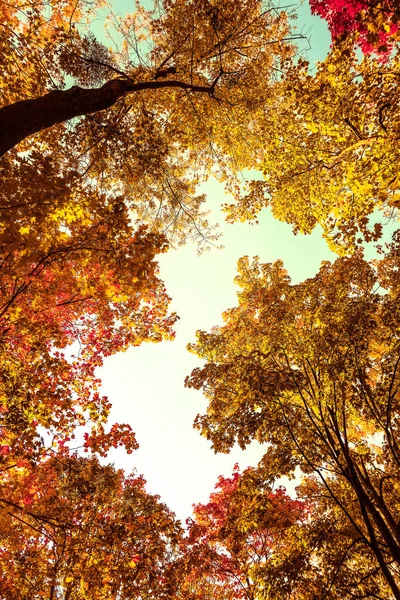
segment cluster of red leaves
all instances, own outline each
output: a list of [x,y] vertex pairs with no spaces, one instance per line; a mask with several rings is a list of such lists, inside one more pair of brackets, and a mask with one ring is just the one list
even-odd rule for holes
[[377,0],[370,2],[363,0],[309,0],[312,13],[326,20],[333,40],[347,36],[351,34],[356,34],[356,42],[364,54],[376,53],[387,59],[398,36],[400,14],[397,0]]
[[308,517],[308,509],[305,502],[291,498],[282,487],[274,489],[260,479],[257,469],[248,468],[241,474],[237,464],[231,477],[219,477],[216,488],[208,503],[195,505],[193,519],[188,519],[188,537],[183,543],[185,573],[183,586],[189,598],[201,600],[208,597],[225,599],[257,597],[268,581],[276,589],[276,593],[286,593],[290,586],[293,572],[298,571],[304,562],[304,557],[299,554],[298,548],[293,549],[293,540],[297,539],[299,529]]

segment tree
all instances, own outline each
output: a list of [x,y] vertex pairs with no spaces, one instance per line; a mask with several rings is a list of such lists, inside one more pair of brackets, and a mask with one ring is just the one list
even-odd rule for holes
[[221,178],[233,177],[243,165],[252,166],[255,152],[243,142],[248,140],[247,126],[259,111],[262,99],[271,92],[276,71],[294,51],[285,39],[289,31],[285,14],[257,0],[227,1],[214,6],[203,0],[158,3],[152,12],[139,7],[136,12],[117,22],[115,35],[122,35],[120,49],[110,50],[96,40],[89,27],[102,3],[42,0],[29,5],[20,0],[14,3],[0,2],[2,74],[0,124],[2,150],[0,188],[0,326],[2,331],[0,393],[1,424],[0,435],[4,469],[25,455],[46,453],[43,429],[63,444],[77,425],[89,424],[93,430],[86,443],[104,455],[109,445],[124,441],[130,451],[137,445],[133,435],[126,426],[112,430],[107,442],[104,426],[111,405],[99,395],[95,370],[107,355],[141,343],[171,337],[175,315],[168,315],[168,296],[157,274],[156,254],[167,250],[168,241],[178,243],[192,237],[209,239],[209,227],[200,210],[204,197],[196,195],[195,187],[217,164]]
[[110,466],[101,466],[96,458],[83,458],[63,450],[43,461],[37,467],[25,460],[1,475],[2,483],[0,525],[2,540],[0,555],[0,593],[3,600],[71,600],[80,599],[101,600],[112,597],[125,598],[171,598],[163,574],[168,568],[173,556],[173,550],[181,537],[181,530],[173,515],[158,498],[146,492],[143,478],[133,473],[128,476]]
[[205,366],[194,370],[185,383],[191,387],[202,389],[209,401],[207,414],[197,417],[195,424],[212,443],[216,451],[228,452],[236,440],[242,448],[255,439],[268,445],[262,462],[264,477],[273,481],[283,475],[292,475],[300,468],[307,486],[312,486],[310,496],[319,495],[329,521],[339,509],[366,556],[373,556],[374,569],[380,569],[393,598],[400,598],[399,566],[400,556],[398,485],[399,477],[398,424],[399,420],[399,370],[398,315],[399,287],[398,264],[400,248],[398,234],[385,257],[370,265],[358,253],[351,258],[340,258],[334,264],[324,263],[316,277],[293,286],[281,262],[261,265],[256,259],[251,263],[246,256],[239,261],[239,272],[236,281],[242,289],[239,295],[239,306],[224,312],[225,325],[213,329],[211,333],[197,332],[198,342],[188,347],[206,362]]
[[[112,195],[122,189],[126,201],[142,221],[148,219],[155,226],[178,232],[183,223],[194,231],[203,225],[198,213],[202,198],[195,198],[194,187],[215,169],[220,178],[235,177],[240,169],[254,167],[257,152],[249,144],[249,124],[255,121],[265,98],[272,94],[273,84],[281,66],[294,50],[284,39],[290,35],[285,14],[259,0],[225,1],[215,6],[207,0],[171,2],[167,0],[150,12],[142,8],[118,22],[116,35],[124,37],[120,50],[110,51],[79,25],[85,15],[85,3],[65,3],[64,12],[48,22],[48,13],[54,13],[46,2],[36,3],[34,10],[25,10],[23,1],[14,8],[6,6],[3,44],[5,91],[0,117],[3,153],[37,131],[8,156],[4,167],[7,172],[22,151],[31,156],[35,147],[40,154],[35,156],[41,165],[43,151],[49,161],[53,156],[68,181],[85,178],[86,186],[96,180]],[[66,78],[71,77],[79,84],[64,90]]]
[[281,487],[274,491],[267,485],[263,486],[261,480],[257,478],[254,470],[249,468],[240,475],[237,465],[231,478],[220,477],[215,487],[217,491],[211,494],[209,503],[195,505],[193,519],[188,519],[188,537],[183,549],[186,571],[183,581],[184,589],[190,598],[242,598],[250,600],[265,598],[273,599],[290,598],[293,591],[297,598],[302,598],[302,588],[310,586],[310,581],[305,582],[303,576],[309,561],[308,550],[299,541],[301,535],[301,525],[307,520],[308,512],[304,502],[292,500]]
[[112,205],[106,213],[93,215],[88,227],[72,220],[67,231],[60,226],[57,237],[51,238],[31,230],[19,232],[14,251],[10,248],[3,258],[0,271],[2,298],[0,324],[2,333],[0,391],[0,440],[3,469],[22,456],[39,456],[46,446],[42,436],[45,429],[53,438],[53,443],[61,443],[72,435],[76,426],[91,425],[97,441],[92,440],[92,447],[104,453],[110,445],[124,441],[129,452],[137,445],[133,436],[127,435],[130,427],[114,428],[108,442],[103,436],[103,450],[100,441],[111,404],[98,393],[99,382],[94,370],[102,364],[104,357],[145,341],[157,341],[171,336],[175,315],[168,315],[168,299],[163,283],[156,277],[158,267],[153,255],[166,249],[164,238],[140,228],[133,234],[127,212],[115,214]]
[[355,43],[359,46],[364,54],[376,53],[387,59],[399,37],[399,28],[398,23],[400,15],[398,1],[392,0],[376,1],[372,2],[356,0],[345,1],[341,0],[335,0],[324,3],[319,0],[310,0],[311,12],[327,20],[333,43],[338,39],[354,34]]
[[200,600],[212,597],[223,600],[242,598],[250,600],[314,600],[319,599],[340,600],[363,597],[390,598],[390,592],[371,555],[334,505],[326,506],[326,495],[316,494],[315,480],[297,489],[307,500],[291,499],[282,487],[272,489],[269,476],[260,464],[257,468],[247,468],[241,475],[236,466],[231,478],[220,477],[208,504],[194,506],[194,518],[188,520],[188,534],[181,544],[183,555],[177,562],[179,576],[178,597]]
[[310,75],[308,63],[300,60],[297,65],[290,67],[277,85],[275,100],[268,104],[258,126],[263,130],[260,140],[264,154],[259,164],[265,178],[248,182],[247,196],[242,190],[233,203],[225,207],[229,220],[255,220],[261,209],[269,206],[275,217],[292,225],[295,233],[309,233],[319,224],[331,249],[340,254],[350,254],[364,242],[377,241],[383,233],[382,221],[397,218],[399,201],[399,155],[398,142],[399,104],[397,78],[399,70],[399,56],[395,55],[386,65],[370,57],[359,60],[349,40],[334,47],[325,61],[318,64],[315,75]]

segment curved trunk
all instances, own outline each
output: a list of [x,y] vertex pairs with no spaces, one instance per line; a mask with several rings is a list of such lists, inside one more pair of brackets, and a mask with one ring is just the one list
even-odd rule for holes
[[174,80],[134,82],[128,79],[114,79],[105,83],[102,87],[87,89],[75,86],[67,90],[56,90],[36,98],[17,102],[0,108],[0,156],[5,153],[27,137],[42,130],[75,117],[82,116],[104,110],[116,103],[118,99],[126,95],[140,90],[178,87],[189,91],[213,94],[215,84],[208,86],[194,85]]

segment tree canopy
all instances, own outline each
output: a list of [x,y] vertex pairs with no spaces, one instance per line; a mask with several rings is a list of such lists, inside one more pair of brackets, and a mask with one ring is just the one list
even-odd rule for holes
[[[101,0],[0,0],[0,532],[0,600],[128,600],[301,600],[400,599],[400,529],[399,370],[400,232],[388,243],[383,221],[399,217],[399,108],[398,5],[387,0],[370,4],[356,0],[310,1],[312,10],[327,20],[333,38],[329,55],[315,67],[307,62],[303,41],[284,9],[266,0],[157,0],[147,9],[138,2],[129,15],[108,17],[109,44],[93,24],[107,5]],[[203,391],[209,406],[194,424],[218,452],[229,452],[236,442],[243,448],[255,439],[266,447],[261,464],[220,478],[208,502],[195,505],[185,531],[165,504],[146,490],[144,478],[106,465],[108,451],[121,445],[129,454],[139,446],[130,423],[109,423],[111,403],[101,392],[97,370],[108,356],[143,343],[173,339],[177,315],[170,311],[168,291],[160,278],[157,257],[172,247],[194,240],[203,247],[216,235],[203,210],[204,197],[200,185],[214,176],[231,196],[224,206],[228,221],[253,221],[268,206],[276,218],[291,224],[295,233],[309,233],[319,224],[330,247],[341,257],[322,264],[317,276],[293,285],[281,261],[266,263],[244,256],[238,264],[239,305],[224,312],[224,324],[199,334],[189,349],[205,362],[186,379],[186,385]],[[362,255],[366,241],[378,244],[379,258],[369,262]],[[297,478],[299,485],[291,496],[281,485],[281,477]]]
[[209,503],[195,505],[193,519],[188,521],[188,535],[184,555],[188,572],[184,580],[186,588],[192,591],[194,598],[244,598],[250,600],[257,598],[286,598],[295,588],[297,596],[301,598],[301,590],[305,583],[303,575],[309,557],[298,542],[301,535],[301,526],[307,519],[308,511],[304,502],[291,499],[281,487],[274,491],[255,478],[253,470],[249,469],[240,475],[237,465],[231,478],[220,477],[216,487],[217,491],[211,494]]
[[270,207],[275,217],[292,225],[295,233],[309,233],[319,224],[331,249],[340,254],[352,253],[365,242],[378,240],[382,235],[382,221],[397,218],[399,198],[398,147],[398,89],[399,59],[397,54],[384,66],[377,58],[365,57],[360,62],[350,40],[335,45],[325,60],[317,65],[315,74],[309,73],[310,65],[301,59],[287,70],[277,88],[278,98],[272,108],[264,113],[260,138],[264,155],[259,164],[265,179],[249,181],[247,194],[225,207],[229,220],[255,220],[263,207]]
[[236,441],[244,448],[253,438],[268,445],[260,469],[271,483],[283,475],[293,476],[298,468],[304,475],[305,496],[320,496],[327,511],[340,509],[358,540],[374,558],[396,598],[400,597],[397,579],[399,552],[398,528],[399,512],[397,489],[399,484],[398,429],[399,351],[397,314],[399,283],[398,273],[399,241],[397,236],[384,259],[368,264],[359,254],[322,265],[316,277],[292,286],[282,263],[263,264],[245,257],[240,260],[236,282],[240,287],[238,307],[224,312],[225,324],[208,332],[198,332],[198,341],[189,348],[206,362],[205,367],[194,369],[186,384],[202,391],[209,400],[207,413],[197,418],[196,425],[211,442],[216,451],[228,452]]
[[[57,167],[68,189],[83,188],[88,191],[95,180],[109,197],[123,194],[125,201],[142,222],[150,220],[152,227],[178,233],[183,227],[196,235],[207,226],[198,215],[202,198],[195,195],[195,186],[214,172],[222,179],[235,179],[240,169],[256,167],[257,143],[249,144],[249,126],[255,122],[264,102],[273,92],[273,84],[283,64],[294,52],[285,13],[259,0],[225,1],[213,7],[205,0],[155,3],[153,11],[138,7],[136,11],[118,20],[116,27],[121,43],[116,49],[105,48],[82,23],[91,18],[98,5],[65,2],[60,10],[45,2],[36,2],[34,10],[29,10],[22,1],[11,7],[4,5],[5,19],[3,45],[5,87],[0,112],[2,153],[6,152],[4,167],[8,172],[18,160],[41,160],[57,156]],[[71,80],[77,85],[67,87]]]
[[27,460],[20,461],[13,469],[2,473],[2,486],[0,526],[2,541],[0,553],[0,588],[3,598],[39,600],[43,598],[56,599],[104,599],[114,597],[170,598],[163,573],[172,557],[172,552],[182,532],[172,513],[155,497],[145,491],[143,478],[133,473],[128,476],[110,466],[101,466],[96,458],[83,458],[62,450],[33,469]]
[[361,49],[364,54],[377,53],[386,61],[399,39],[399,9],[398,2],[389,0],[369,2],[354,0],[347,1],[339,0],[331,0],[325,3],[318,0],[311,0],[310,5],[312,12],[327,20],[331,35],[334,43],[338,39],[353,35],[354,41]]

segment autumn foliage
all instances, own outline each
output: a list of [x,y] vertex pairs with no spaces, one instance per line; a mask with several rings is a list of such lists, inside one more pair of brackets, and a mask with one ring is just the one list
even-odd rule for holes
[[363,0],[332,0],[325,2],[318,0],[310,0],[311,12],[327,20],[333,42],[341,38],[353,35],[356,43],[361,49],[364,54],[377,53],[386,60],[399,38],[399,27],[398,23],[400,18],[399,5],[396,0],[389,0],[368,2]]
[[[390,1],[367,3],[357,0],[310,1],[312,11],[327,20],[333,39],[330,54],[313,69],[295,45],[303,42],[284,10],[262,0],[161,0],[146,8],[138,3],[129,14],[107,19],[112,48],[94,34],[94,25],[107,3],[82,0],[0,1],[0,568],[0,600],[157,600],[301,600],[400,599],[400,470],[399,427],[400,234],[389,243],[384,223],[398,218],[400,113],[397,3]],[[229,452],[236,442],[244,449],[253,439],[266,446],[260,464],[219,479],[208,503],[196,505],[185,531],[160,499],[146,491],[144,478],[106,465],[108,451],[119,446],[130,453],[138,447],[132,425],[108,422],[112,403],[102,395],[97,370],[108,356],[143,343],[173,339],[177,316],[169,310],[170,297],[159,276],[157,256],[190,240],[205,247],[216,235],[203,210],[205,198],[198,186],[214,176],[231,196],[223,208],[229,221],[255,221],[263,208],[305,235],[319,225],[328,244],[340,257],[303,283],[292,284],[282,262],[266,263],[243,256],[238,265],[239,305],[224,312],[224,324],[199,334],[189,349],[205,361],[186,379],[187,386],[203,391],[209,406],[194,424],[218,452]],[[365,243],[379,243],[379,258],[369,262],[362,256]],[[281,485],[283,476],[295,479],[298,487],[289,494]]]
[[188,520],[188,536],[185,546],[185,560],[186,574],[184,587],[191,599],[216,598],[243,598],[248,599],[262,597],[283,598],[296,589],[297,593],[304,583],[302,574],[308,561],[307,553],[302,551],[299,539],[301,528],[307,519],[308,511],[304,502],[291,499],[282,488],[273,490],[260,479],[252,469],[248,469],[241,475],[237,466],[231,478],[220,477],[208,504],[194,506],[193,519]]
[[1,475],[2,485],[0,524],[2,543],[0,551],[0,587],[2,598],[39,600],[43,598],[100,599],[115,597],[142,597],[145,592],[147,598],[168,598],[163,575],[181,533],[174,517],[156,496],[149,495],[144,488],[144,479],[133,474],[127,476],[110,466],[101,466],[97,458],[82,458],[63,450],[36,465],[28,460],[23,460]]
[[[299,468],[303,475],[302,496],[318,502],[318,514],[341,514],[334,522],[344,522],[351,534],[350,550],[357,544],[383,574],[395,598],[400,597],[396,566],[400,560],[398,534],[399,508],[397,492],[399,483],[398,426],[399,347],[396,333],[399,285],[398,274],[399,241],[397,236],[384,258],[369,265],[359,254],[322,265],[316,277],[292,286],[282,263],[260,264],[258,259],[241,258],[236,282],[242,290],[238,293],[239,306],[224,313],[225,325],[214,328],[211,333],[198,332],[198,341],[189,348],[207,362],[205,366],[194,370],[186,385],[202,390],[209,401],[207,413],[197,418],[196,425],[211,442],[216,451],[228,452],[236,441],[244,448],[254,439],[267,444],[265,456],[259,467],[267,481],[273,482],[281,476],[293,476]],[[366,576],[350,584],[370,594],[377,586],[371,571],[372,584]]]

